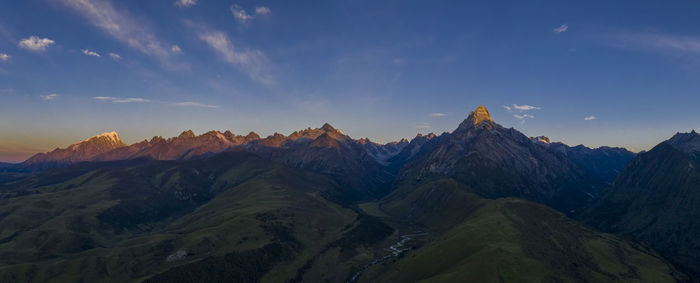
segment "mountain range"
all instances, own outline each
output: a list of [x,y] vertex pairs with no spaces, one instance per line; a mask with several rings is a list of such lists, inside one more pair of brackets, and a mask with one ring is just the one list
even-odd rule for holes
[[699,271],[699,202],[700,136],[694,132],[677,135],[646,153],[636,154],[622,148],[573,146],[551,141],[546,136],[530,137],[494,122],[487,108],[479,106],[452,132],[422,135],[385,144],[350,137],[329,124],[297,131],[287,136],[277,133],[263,138],[253,132],[243,136],[214,130],[197,136],[191,130],[171,138],[156,137],[127,146],[115,132],[98,135],[61,149],[32,156],[23,163],[0,167],[0,230],[0,281],[113,281],[186,282],[196,279],[208,281],[277,282],[415,281],[459,282],[468,277],[480,282],[527,281],[621,281],[658,282],[691,281]]

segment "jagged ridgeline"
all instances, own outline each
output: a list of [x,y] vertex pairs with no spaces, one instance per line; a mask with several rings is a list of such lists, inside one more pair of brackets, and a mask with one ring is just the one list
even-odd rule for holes
[[[531,138],[495,122],[486,108],[479,105],[454,131],[437,135],[432,133],[385,144],[351,137],[328,124],[283,135],[278,133],[263,138],[253,132],[244,135],[212,131],[196,136],[191,130],[171,138],[154,137],[128,146],[115,132],[102,134],[61,149],[36,155],[21,164],[0,164],[0,214],[0,282],[195,282],[409,282],[419,280],[438,282],[464,282],[465,278],[480,282],[667,282],[691,280],[692,264],[672,256],[675,251],[663,249],[674,241],[658,242],[658,230],[637,235],[618,223],[632,223],[616,201],[633,195],[614,196],[631,169],[655,151],[638,156],[622,148],[570,146],[541,137]],[[568,218],[591,219],[610,208],[610,222],[589,222],[608,231],[637,237],[640,243],[597,231]],[[673,159],[673,163],[697,159],[697,151],[679,138],[673,144],[689,157]],[[393,255],[386,249],[412,234],[423,235],[401,243],[406,248]],[[687,245],[678,250],[692,257],[694,245]],[[694,179],[689,178],[687,198],[693,198]],[[686,234],[676,240],[688,240],[696,234]],[[681,265],[682,273],[665,258]],[[691,162],[684,169],[698,167]],[[649,246],[663,252],[664,258]]]

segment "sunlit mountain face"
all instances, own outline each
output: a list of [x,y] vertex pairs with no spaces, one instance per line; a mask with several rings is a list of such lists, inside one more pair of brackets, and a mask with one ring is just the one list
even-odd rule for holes
[[325,1],[201,1],[29,0],[3,3],[0,15],[0,282],[700,282],[700,135],[696,132],[700,118],[696,60],[700,51],[698,3],[525,2]]

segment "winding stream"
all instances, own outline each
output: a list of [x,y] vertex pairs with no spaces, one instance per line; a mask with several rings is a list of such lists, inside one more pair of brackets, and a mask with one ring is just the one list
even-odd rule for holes
[[414,237],[427,235],[427,233],[416,233],[412,234],[400,235],[400,240],[387,248],[392,252],[377,259],[375,259],[369,263],[364,266],[359,271],[355,273],[351,279],[347,281],[349,283],[356,282],[360,275],[366,270],[372,266],[383,262],[393,257],[397,257],[403,252],[409,249],[403,247],[408,242],[414,238]]

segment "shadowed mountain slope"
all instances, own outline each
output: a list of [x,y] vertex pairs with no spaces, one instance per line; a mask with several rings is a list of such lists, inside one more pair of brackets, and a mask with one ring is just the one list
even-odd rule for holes
[[648,152],[638,155],[619,175],[610,189],[583,216],[584,221],[603,230],[630,237],[646,242],[679,266],[698,276],[700,275],[700,215],[700,135],[694,132],[688,133],[679,133],[667,141],[661,143]]

